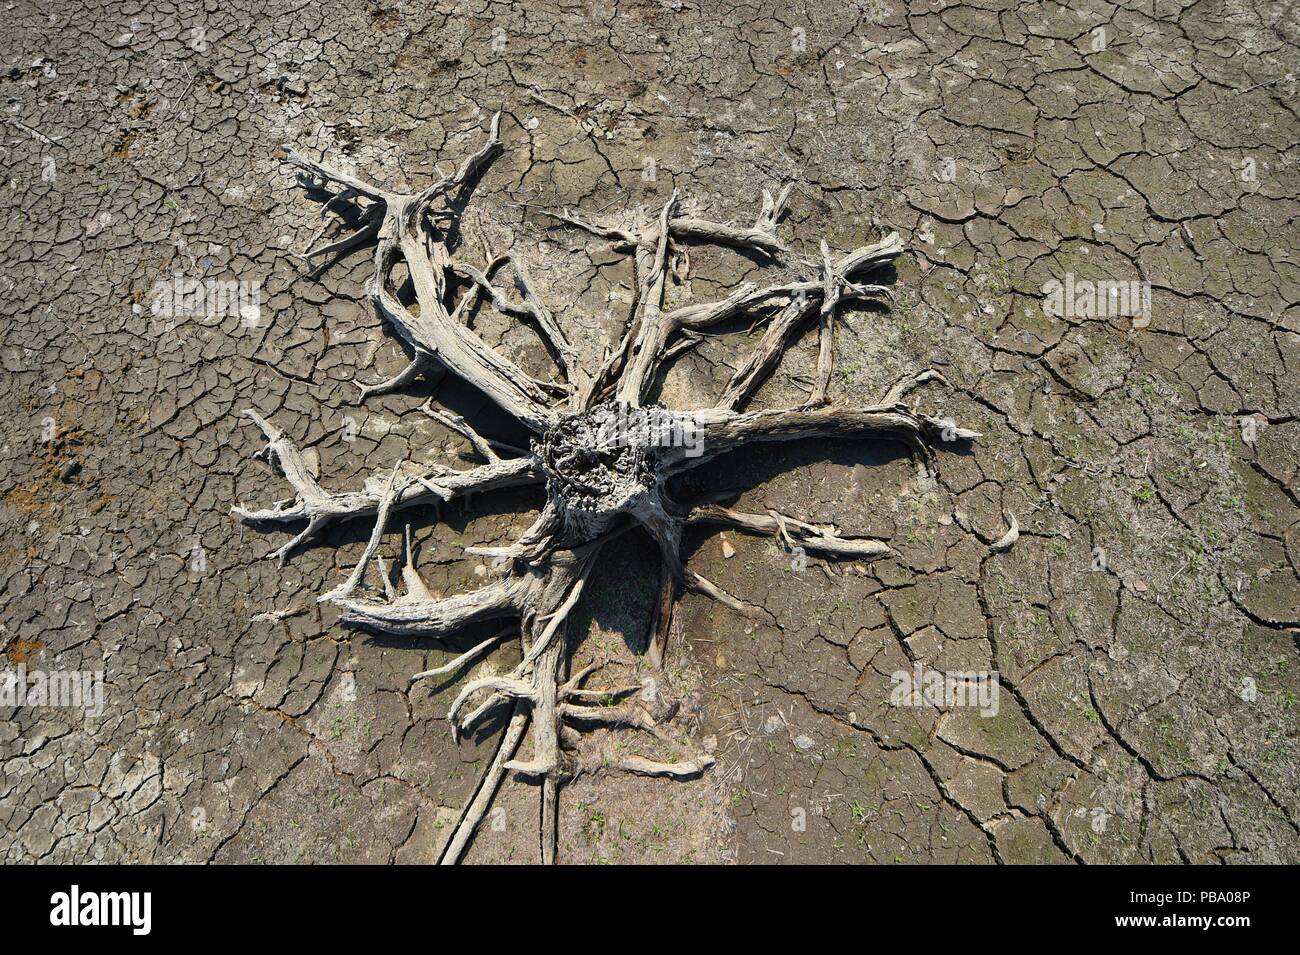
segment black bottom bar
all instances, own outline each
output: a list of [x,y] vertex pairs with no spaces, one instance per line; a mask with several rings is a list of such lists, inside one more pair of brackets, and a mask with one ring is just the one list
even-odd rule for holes
[[[1102,937],[1182,939],[1193,933],[1227,944],[1261,926],[1276,933],[1291,924],[1282,907],[1293,908],[1292,871],[1284,868],[901,868],[840,870],[810,881],[773,868],[698,869],[674,872],[647,893],[630,871],[593,881],[584,873],[570,887],[565,868],[546,875],[546,900],[536,894],[535,872],[431,869],[427,870],[338,867],[8,867],[0,871],[7,927],[16,939],[38,934],[89,941],[96,935],[133,946],[196,939],[254,944],[338,944],[353,937],[370,944],[407,935],[437,944],[440,927],[459,935],[476,907],[504,914],[526,888],[509,884],[516,878],[529,879],[527,905],[550,904],[558,921],[568,908],[585,923],[625,920],[653,934],[658,911],[670,927],[674,909],[710,909],[709,923],[726,935],[766,926],[775,918],[791,926],[863,930],[891,925],[906,932],[939,931],[952,942],[961,931],[1014,931],[1021,937],[1084,939]],[[762,905],[732,904],[747,898]]]

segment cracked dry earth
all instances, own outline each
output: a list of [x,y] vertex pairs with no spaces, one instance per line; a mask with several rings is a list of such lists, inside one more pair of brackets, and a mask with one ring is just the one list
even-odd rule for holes
[[[1,26],[6,223],[0,295],[0,639],[5,667],[106,670],[105,713],[30,707],[0,710],[0,861],[433,862],[492,755],[502,719],[455,743],[446,719],[457,685],[408,682],[468,646],[348,630],[317,596],[349,574],[370,535],[366,520],[335,527],[281,569],[265,558],[290,536],[241,526],[228,509],[282,499],[287,485],[253,457],[262,438],[240,411],[254,407],[303,448],[326,488],[351,489],[402,460],[458,465],[472,454],[466,440],[419,410],[431,398],[506,441],[519,437],[485,399],[448,375],[359,403],[355,384],[393,376],[408,360],[364,296],[370,253],[358,250],[313,280],[299,258],[321,221],[277,151],[285,144],[407,191],[419,190],[478,146],[497,108],[505,150],[484,175],[464,222],[463,255],[514,254],[590,368],[619,337],[634,281],[629,263],[541,214],[566,207],[610,221],[660,207],[675,187],[686,209],[728,222],[751,222],[763,186],[798,183],[779,233],[793,252],[784,265],[684,243],[673,263],[667,301],[710,300],[816,260],[819,238],[840,254],[897,229],[905,242],[890,309],[845,309],[836,337],[833,401],[870,404],[903,376],[934,366],[947,381],[915,392],[918,407],[983,433],[968,449],[940,452],[933,480],[921,480],[904,446],[873,440],[793,443],[734,453],[692,473],[682,495],[730,490],[745,511],[780,511],[889,543],[894,553],[876,561],[795,561],[770,538],[695,529],[687,537],[688,566],[766,614],[750,619],[695,593],[679,597],[661,672],[643,657],[658,592],[655,545],[638,532],[606,550],[568,627],[574,667],[607,659],[612,683],[653,679],[672,730],[717,761],[692,781],[588,773],[560,790],[559,862],[1300,862],[1297,694],[1300,690],[1300,287],[1296,96],[1300,11],[1295,3],[1201,2],[700,4],[691,0],[575,3],[13,3]],[[463,548],[516,540],[543,502],[527,487],[406,515],[423,577],[440,594],[470,589],[492,572]],[[918,663],[949,671],[996,669],[1002,682],[998,713],[889,706],[890,674]],[[656,397],[670,408],[708,407],[762,334],[743,325],[679,356]],[[538,860],[538,787],[508,777],[467,855],[469,862]],[[1042,286],[1065,275],[1151,282],[1150,320],[1045,315]],[[230,309],[175,316],[151,307],[158,286],[177,276],[250,282],[261,292],[256,323]],[[817,373],[815,326],[758,393],[756,407],[801,404]],[[547,377],[545,351],[527,329],[484,309],[478,333],[531,374]],[[520,651],[503,643],[474,672],[507,672]],[[1008,552],[991,550],[1014,514],[1021,536]],[[596,734],[596,760],[631,743]]]

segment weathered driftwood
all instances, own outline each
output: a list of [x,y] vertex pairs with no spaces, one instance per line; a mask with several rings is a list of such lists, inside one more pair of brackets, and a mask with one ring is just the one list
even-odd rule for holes
[[[633,229],[599,224],[564,211],[553,218],[598,237],[633,256],[636,291],[619,344],[596,371],[587,374],[555,316],[537,295],[523,263],[509,256],[492,257],[482,268],[451,259],[446,238],[466,192],[501,149],[499,114],[491,119],[486,143],[451,173],[414,195],[389,191],[292,150],[287,156],[305,189],[323,197],[322,214],[338,216],[344,235],[302,254],[318,273],[341,254],[373,242],[374,269],[368,290],[375,307],[415,357],[397,377],[361,388],[363,397],[401,388],[421,376],[450,372],[471,384],[533,434],[529,449],[514,447],[480,434],[464,419],[426,404],[427,415],[466,439],[483,464],[459,470],[443,466],[421,469],[399,462],[355,491],[329,492],[320,485],[300,450],[285,434],[254,411],[246,411],[266,435],[265,457],[282,471],[296,496],[266,509],[233,508],[235,516],[253,523],[306,525],[272,555],[281,561],[336,521],[374,516],[371,538],[348,579],[319,599],[339,605],[344,621],[384,633],[445,637],[476,621],[499,620],[506,629],[445,664],[412,676],[412,682],[459,673],[507,637],[519,636],[523,659],[510,673],[479,676],[463,684],[447,714],[458,736],[502,706],[511,714],[487,770],[466,804],[440,858],[449,864],[461,858],[506,772],[540,781],[542,793],[541,857],[554,861],[557,787],[585,768],[566,755],[579,728],[620,728],[647,733],[676,754],[669,763],[628,755],[598,768],[682,779],[707,770],[711,758],[689,752],[644,708],[627,698],[638,688],[587,689],[583,685],[593,666],[569,678],[564,627],[602,546],[631,526],[643,527],[660,547],[663,590],[652,628],[651,662],[659,665],[678,588],[692,589],[749,614],[753,609],[686,567],[679,553],[685,527],[706,522],[777,537],[786,547],[864,560],[890,553],[884,541],[843,537],[834,526],[816,526],[774,511],[754,515],[712,503],[684,509],[665,493],[668,479],[740,446],[821,436],[900,440],[928,468],[936,445],[977,437],[976,433],[922,414],[902,402],[908,391],[939,376],[930,370],[902,380],[878,404],[851,408],[829,401],[834,325],[845,302],[888,298],[888,288],[868,281],[904,250],[896,233],[836,258],[823,241],[817,277],[761,287],[746,283],[720,301],[664,311],[664,287],[675,245],[686,242],[722,243],[775,259],[786,251],[776,231],[793,186],[766,192],[753,226],[738,226],[680,214],[675,191],[653,220]],[[413,564],[408,527],[400,593],[391,584],[378,552],[394,512],[414,505],[445,502],[486,490],[544,483],[547,501],[535,523],[514,544],[469,550],[495,559],[500,577],[471,592],[437,597],[425,584]],[[737,370],[712,409],[671,413],[647,402],[667,362],[728,320],[744,314],[765,326],[756,348]],[[482,340],[464,319],[483,301],[534,326],[557,367],[558,381],[537,381]],[[752,411],[741,410],[815,315],[819,334],[818,371],[809,401],[800,407]],[[414,287],[416,308],[404,306],[392,285],[400,262]],[[515,302],[493,283],[497,272],[511,266],[522,301]],[[382,595],[367,591],[364,582],[371,561],[381,565]],[[533,747],[526,759],[517,754],[527,734]]]

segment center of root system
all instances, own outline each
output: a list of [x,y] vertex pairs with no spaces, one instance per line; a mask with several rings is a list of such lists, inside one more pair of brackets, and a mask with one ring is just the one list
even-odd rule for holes
[[563,417],[533,446],[547,475],[550,498],[571,518],[606,517],[632,509],[640,496],[657,493],[662,449],[667,443],[665,422],[671,420],[671,413],[657,406],[635,407],[611,400],[587,411]]

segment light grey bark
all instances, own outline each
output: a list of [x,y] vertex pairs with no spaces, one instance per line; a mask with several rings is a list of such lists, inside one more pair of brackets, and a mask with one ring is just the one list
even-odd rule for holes
[[[502,149],[499,113],[491,119],[486,142],[451,173],[416,194],[397,193],[291,150],[287,158],[306,190],[323,196],[322,217],[337,216],[345,234],[308,249],[302,257],[316,273],[352,250],[374,243],[370,297],[381,315],[415,357],[389,381],[361,386],[361,398],[396,390],[441,368],[468,382],[534,435],[527,449],[480,434],[466,419],[426,404],[427,416],[465,439],[484,464],[464,469],[398,463],[354,492],[325,491],[298,445],[256,411],[246,412],[267,437],[263,456],[281,471],[296,495],[267,509],[232,508],[233,515],[252,523],[305,525],[272,555],[281,561],[337,521],[375,517],[371,535],[348,579],[319,598],[341,607],[343,622],[384,633],[446,638],[472,623],[499,619],[502,631],[442,665],[413,675],[412,683],[462,672],[507,638],[520,640],[521,660],[510,672],[470,676],[449,707],[448,719],[458,736],[502,706],[512,713],[492,760],[459,814],[439,861],[459,862],[507,772],[541,785],[541,858],[555,860],[558,786],[578,772],[614,770],[681,779],[707,770],[713,759],[683,750],[645,708],[628,698],[636,687],[586,688],[593,666],[570,678],[565,631],[600,549],[631,526],[644,527],[661,548],[663,589],[652,629],[650,659],[659,665],[678,589],[694,590],[746,614],[763,615],[686,566],[679,552],[687,524],[718,523],[837,558],[871,559],[891,552],[883,541],[845,537],[833,526],[812,525],[774,510],[758,515],[713,503],[683,510],[663,490],[668,478],[746,445],[814,437],[884,438],[903,442],[924,466],[934,463],[934,448],[979,436],[903,404],[906,393],[941,376],[928,370],[901,380],[875,405],[847,408],[830,398],[834,325],[845,302],[888,299],[888,287],[867,282],[904,250],[896,233],[836,258],[823,241],[817,276],[762,287],[746,282],[721,300],[663,311],[665,282],[678,244],[703,242],[735,246],[775,261],[787,251],[776,230],[794,188],[766,191],[754,224],[738,226],[681,213],[675,191],[651,221],[633,228],[598,224],[567,212],[552,215],[557,221],[603,239],[634,258],[636,293],[618,344],[594,372],[583,369],[561,323],[538,295],[523,262],[510,255],[489,256],[483,268],[452,260],[445,236],[460,197]],[[404,509],[522,485],[545,485],[546,501],[538,518],[514,544],[468,550],[492,559],[499,577],[473,591],[445,596],[432,594],[414,565],[407,527],[400,593],[390,581],[381,552],[392,516]],[[667,363],[727,321],[747,315],[766,326],[754,353],[737,370],[714,408],[682,413],[703,437],[703,453],[696,457],[645,434],[618,442],[602,436],[609,422],[658,410],[647,403]],[[810,400],[800,407],[742,411],[813,315],[819,316],[819,367]],[[535,380],[476,335],[465,319],[483,302],[536,328],[559,373],[558,381]],[[580,728],[624,729],[650,735],[675,753],[670,763],[630,754],[597,769],[576,764],[569,751]],[[401,303],[392,284],[401,263],[415,291],[416,308]],[[506,267],[513,269],[518,303],[495,283]],[[371,564],[379,566],[380,593],[366,587]]]

